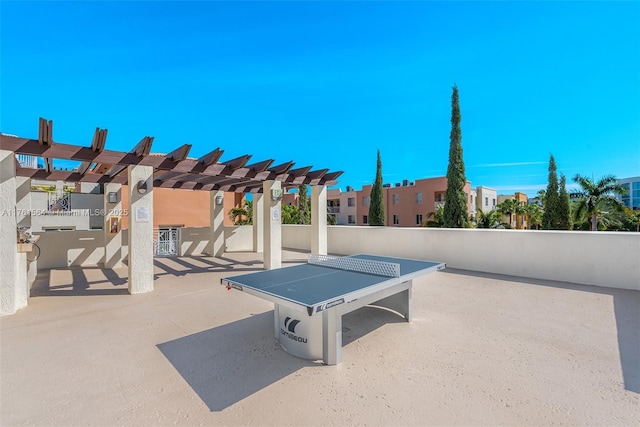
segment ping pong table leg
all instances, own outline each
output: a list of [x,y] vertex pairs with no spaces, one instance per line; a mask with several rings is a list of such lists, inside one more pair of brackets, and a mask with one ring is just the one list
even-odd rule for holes
[[278,340],[280,339],[280,334],[279,317],[280,319],[279,310],[279,306],[278,304],[274,304],[274,325],[275,339]]
[[377,301],[370,305],[388,308],[395,311],[404,316],[408,323],[411,321],[412,285],[412,281],[404,282],[403,284],[406,289]]
[[323,311],[322,317],[323,362],[327,365],[335,365],[341,363],[342,355],[342,316],[336,309]]

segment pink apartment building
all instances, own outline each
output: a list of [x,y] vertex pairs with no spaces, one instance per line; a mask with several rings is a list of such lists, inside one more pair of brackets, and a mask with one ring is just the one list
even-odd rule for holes
[[[438,205],[444,205],[447,183],[446,177],[438,177],[417,180],[413,182],[406,180],[393,186],[389,184],[383,185],[383,197],[385,213],[386,226],[419,227],[427,220],[428,213],[436,210]],[[354,199],[351,203],[355,203],[356,211],[355,225],[367,225],[371,190],[372,186],[368,185],[355,192]],[[470,182],[467,182],[464,188],[467,198],[469,215],[474,214],[476,201],[473,195]]]
[[[446,177],[418,179],[414,182],[406,180],[394,185],[388,184],[383,185],[383,196],[386,226],[419,227],[428,220],[428,212],[435,212],[438,206],[444,205],[447,182]],[[327,214],[335,216],[337,225],[368,225],[368,218],[370,199],[372,185],[366,185],[360,190],[355,190],[348,185],[344,192],[339,189],[332,189],[327,191]],[[485,212],[496,209],[496,189],[480,186],[475,189],[471,189],[471,183],[467,181],[464,190],[467,196],[469,218],[475,218],[478,208]],[[283,198],[283,203],[298,206],[298,194],[286,192]]]

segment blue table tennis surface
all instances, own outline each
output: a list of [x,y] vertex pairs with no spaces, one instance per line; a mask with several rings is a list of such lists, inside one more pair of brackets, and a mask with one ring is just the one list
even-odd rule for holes
[[[313,264],[303,264],[294,266],[230,277],[223,279],[233,283],[307,306],[312,306],[339,296],[351,293],[395,278],[360,272],[344,270]],[[400,278],[424,270],[435,268],[443,263],[363,254],[350,256],[352,258],[400,264]]]

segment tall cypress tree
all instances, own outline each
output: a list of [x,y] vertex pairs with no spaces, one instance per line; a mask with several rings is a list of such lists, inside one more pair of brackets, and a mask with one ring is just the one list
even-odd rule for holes
[[443,225],[447,228],[462,228],[467,226],[468,220],[467,196],[463,189],[466,183],[465,171],[461,141],[461,131],[460,124],[461,118],[458,95],[458,88],[454,84],[452,96],[452,106],[451,125],[449,159],[447,174],[447,189],[445,195],[445,204],[443,214]]
[[374,226],[381,226],[385,225],[385,214],[383,200],[383,190],[382,169],[382,165],[380,152],[378,149],[377,154],[377,165],[375,181],[371,190],[368,220],[369,225]]
[[573,226],[572,221],[571,215],[569,195],[566,190],[566,178],[563,173],[560,176],[558,199],[558,229],[571,230]]
[[298,187],[298,196],[299,194],[298,203],[299,214],[298,223],[301,224],[311,224],[310,211],[310,203],[307,191],[307,186],[303,184]]
[[560,206],[559,189],[557,171],[555,160],[551,153],[548,168],[548,183],[544,199],[544,212],[542,220],[542,229],[559,229],[559,212]]

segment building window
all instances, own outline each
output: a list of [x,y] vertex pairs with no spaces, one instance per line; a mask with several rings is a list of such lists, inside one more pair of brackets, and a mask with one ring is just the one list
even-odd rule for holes
[[488,206],[488,197],[485,197],[485,206],[489,207]]
[[370,205],[370,196],[365,196],[363,197],[362,198],[362,206],[364,206],[366,207]]
[[355,224],[355,216],[353,215],[348,215],[348,224]]
[[393,202],[392,201],[393,205],[395,205],[399,204],[399,194],[393,194],[392,198]]
[[59,227],[42,227],[43,231],[47,232],[51,232],[70,231],[75,231],[75,226],[63,226]]
[[636,209],[640,206],[640,181],[634,181],[636,182],[632,182],[631,187],[632,190],[630,203],[633,208]]
[[363,215],[363,222],[364,224],[368,224],[368,215]]
[[442,193],[436,193],[436,202],[443,202],[444,200],[444,194]]
[[416,217],[416,225],[421,226],[423,222],[423,215],[421,214],[417,214]]
[[393,223],[394,225],[398,225],[399,223],[399,216],[394,214],[393,217]]
[[355,205],[355,198],[348,198],[348,206],[350,207],[354,207]]
[[421,193],[416,193],[416,204],[422,204],[423,198],[423,194]]
[[494,199],[496,198],[492,199],[492,203],[494,208],[496,207],[496,199]]
[[622,186],[625,190],[625,194],[622,195],[621,199],[624,205],[628,207],[631,207],[631,201],[630,184],[628,183],[623,183]]

